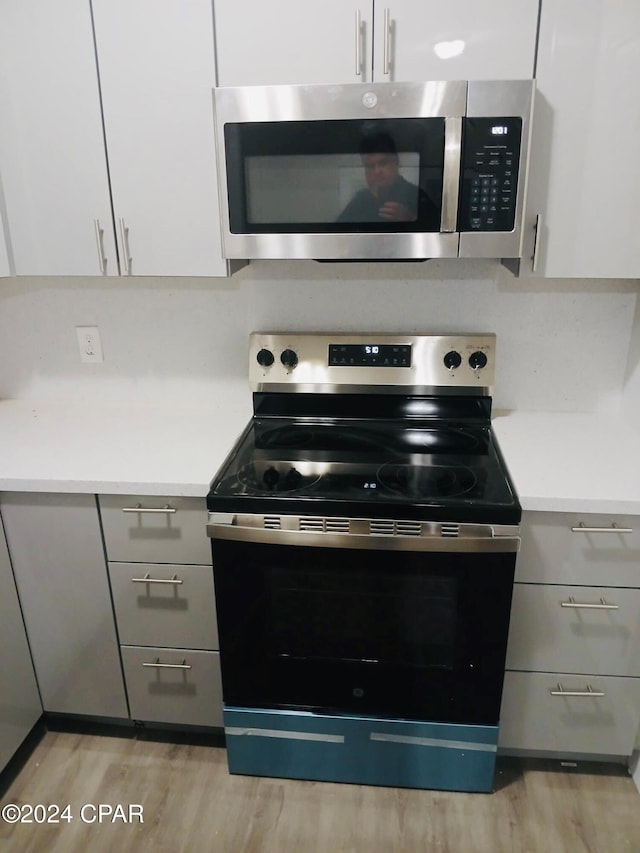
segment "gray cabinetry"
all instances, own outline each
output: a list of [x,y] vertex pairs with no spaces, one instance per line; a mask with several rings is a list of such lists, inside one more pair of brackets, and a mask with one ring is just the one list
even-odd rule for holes
[[128,713],[95,496],[85,495],[4,493],[0,499],[0,505],[44,711],[118,718],[128,718]]
[[640,526],[638,518],[533,512],[523,514],[522,546],[517,563],[501,718],[500,747],[506,750],[616,757],[631,755],[640,722]]
[[5,542],[3,528],[0,521],[0,773],[42,714],[42,709],[8,553]]
[[141,495],[100,495],[99,500],[102,520],[109,561],[126,562],[170,563],[211,565],[211,546],[206,534],[207,513],[205,499],[173,497],[152,497]]
[[210,542],[206,535],[207,512],[204,499],[112,495],[99,497],[111,582],[131,717],[141,721],[213,727],[222,727],[222,693]]

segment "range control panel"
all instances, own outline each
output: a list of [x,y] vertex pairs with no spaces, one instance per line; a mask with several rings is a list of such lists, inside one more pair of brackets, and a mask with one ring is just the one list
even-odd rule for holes
[[302,385],[309,391],[340,390],[343,386],[367,388],[373,386],[397,387],[404,390],[408,388],[446,388],[475,393],[489,393],[494,384],[495,366],[495,334],[445,335],[403,335],[375,334],[361,335],[322,333],[253,333],[250,338],[250,355],[249,374],[252,390],[299,390]]
[[458,218],[459,231],[511,231],[514,227],[522,129],[522,119],[515,117],[499,118],[469,118],[464,121],[462,163],[462,177]]

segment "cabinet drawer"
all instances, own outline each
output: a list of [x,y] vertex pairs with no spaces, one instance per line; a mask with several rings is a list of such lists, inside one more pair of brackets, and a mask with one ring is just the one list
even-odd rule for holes
[[108,563],[120,642],[126,645],[159,646],[212,650],[218,649],[218,640],[212,566],[132,563]]
[[[640,679],[563,674],[507,672],[505,677],[500,724],[499,747],[507,749],[532,750],[548,752],[621,756],[628,756],[632,752],[640,718]],[[590,688],[596,695],[563,696],[552,695],[551,691],[559,692],[559,684],[562,690],[588,694]]]
[[[516,564],[516,582],[640,587],[640,517],[602,515],[529,512],[523,514],[521,547]],[[616,528],[633,532],[616,532]]]
[[218,653],[201,651],[147,647],[123,646],[121,650],[131,715],[134,720],[215,727],[223,727],[222,693],[219,658]]
[[206,564],[211,565],[211,545],[206,533],[207,512],[204,498],[153,497],[137,495],[108,495],[99,497],[108,560],[122,562]]
[[640,676],[640,590],[631,589],[527,584],[515,584],[514,588],[506,669]]

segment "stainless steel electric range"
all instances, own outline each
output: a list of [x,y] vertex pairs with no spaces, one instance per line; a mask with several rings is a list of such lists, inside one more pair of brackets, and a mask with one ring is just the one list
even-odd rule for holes
[[225,732],[229,766],[232,773],[467,791],[492,791],[507,639],[521,509],[490,424],[495,362],[495,335],[485,334],[445,336],[312,334],[252,334],[250,344],[250,378],[253,391],[253,417],[212,482],[208,500],[222,669]]

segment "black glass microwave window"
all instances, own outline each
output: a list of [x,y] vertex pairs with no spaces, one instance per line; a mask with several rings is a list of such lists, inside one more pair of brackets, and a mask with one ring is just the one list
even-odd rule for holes
[[458,218],[459,230],[463,232],[474,231],[512,231],[514,226],[522,128],[522,119],[515,117],[497,118],[470,118],[465,120],[463,128],[462,177]]
[[230,229],[232,233],[325,233],[391,231],[439,232],[441,218],[444,150],[444,118],[358,121],[354,120],[239,123],[225,125],[225,139]]

